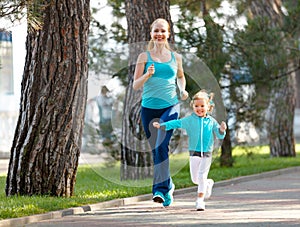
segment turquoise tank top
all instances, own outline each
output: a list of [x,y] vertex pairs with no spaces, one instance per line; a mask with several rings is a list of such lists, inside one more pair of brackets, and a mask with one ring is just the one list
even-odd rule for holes
[[156,109],[161,109],[169,107],[174,105],[178,103],[178,99],[176,89],[176,85],[177,65],[175,56],[173,52],[171,52],[171,60],[167,62],[158,62],[154,61],[151,57],[150,52],[146,51],[148,59],[145,65],[144,73],[146,73],[148,67],[153,63],[155,68],[155,73],[146,81],[143,88],[142,101],[142,106],[147,108]]

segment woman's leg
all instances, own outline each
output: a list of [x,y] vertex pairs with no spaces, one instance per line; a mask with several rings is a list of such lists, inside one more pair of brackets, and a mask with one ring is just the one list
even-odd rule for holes
[[157,133],[157,129],[153,127],[152,123],[155,121],[159,121],[159,119],[163,112],[163,110],[159,110],[146,108],[142,107],[141,110],[141,117],[144,130],[148,141],[152,150],[154,150],[156,145]]
[[[155,163],[155,157],[153,156],[155,149],[156,145],[156,141],[158,132],[156,128],[154,128],[152,124],[154,120],[155,121],[159,121],[160,116],[163,114],[164,110],[159,110],[146,108],[142,107],[141,110],[141,114],[142,122],[146,136],[151,148],[154,162]],[[153,201],[161,203],[165,202],[164,194],[163,193],[156,190],[154,191],[152,187],[153,195]],[[154,165],[154,170],[155,168],[155,164]],[[154,177],[155,179],[155,175],[154,173]]]
[[[172,180],[170,176],[169,163],[169,142],[172,136],[173,130],[166,131],[162,130],[157,130],[157,136],[155,149],[153,151],[154,171],[153,192],[159,191],[165,194],[169,192],[172,188]],[[176,119],[178,119],[179,115],[180,107],[178,103],[177,105],[167,108],[161,116],[160,118],[160,122],[164,122]]]
[[172,135],[172,131],[166,132],[162,130],[158,130],[152,126],[153,121],[159,121],[163,122],[175,119],[178,119],[180,107],[179,104],[174,106],[167,108],[159,110],[160,109],[151,109],[142,107],[141,111],[142,121],[145,133],[151,147],[154,165],[154,171],[153,186],[152,190],[154,195],[158,191],[165,194],[172,188],[172,182],[170,177],[169,166],[169,161],[168,157],[169,147],[168,149],[170,139]]

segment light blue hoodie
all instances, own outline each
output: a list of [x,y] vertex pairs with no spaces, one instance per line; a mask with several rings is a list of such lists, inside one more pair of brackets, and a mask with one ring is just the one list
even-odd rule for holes
[[162,126],[165,126],[165,130],[169,130],[177,128],[182,128],[186,130],[189,137],[189,151],[206,152],[212,152],[214,143],[214,134],[219,139],[224,139],[226,134],[226,130],[222,135],[219,130],[220,126],[218,122],[211,116],[207,115],[206,117],[200,117],[193,113],[191,115],[177,120],[173,120],[159,124]]

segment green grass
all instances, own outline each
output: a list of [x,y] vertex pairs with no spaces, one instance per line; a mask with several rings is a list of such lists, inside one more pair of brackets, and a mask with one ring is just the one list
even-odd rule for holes
[[[151,185],[152,179],[148,179],[135,181],[119,181],[120,168],[117,163],[115,166],[111,167],[100,165],[92,167],[88,165],[80,165],[78,170],[75,194],[72,198],[65,198],[45,196],[17,196],[5,197],[5,185],[6,175],[0,175],[0,219],[14,218],[58,210],[90,204],[97,203],[118,198],[130,197],[137,195],[151,193]],[[218,158],[215,159],[212,165],[209,177],[214,179],[216,182],[236,177],[248,175],[295,166],[300,166],[300,145],[296,145],[297,154],[297,158],[270,158],[268,147],[247,147],[247,149],[237,148],[233,149],[234,167],[231,168],[220,167]],[[194,186],[190,179],[187,153],[183,153],[176,155],[171,155],[170,161],[172,177],[177,189],[192,186]]]

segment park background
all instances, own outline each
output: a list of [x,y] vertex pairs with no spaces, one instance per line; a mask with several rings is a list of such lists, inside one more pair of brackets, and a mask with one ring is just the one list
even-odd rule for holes
[[[275,66],[283,67],[279,63],[287,59],[287,57],[298,57],[299,51],[297,32],[293,33],[293,40],[296,44],[292,52],[296,56],[283,54],[285,46],[279,41],[276,35],[283,34],[276,27],[272,27],[268,30],[264,20],[251,23],[247,26],[247,32],[252,32],[252,28],[255,34],[249,33],[248,37],[243,32],[243,26],[246,25],[244,17],[231,7],[234,1],[218,1],[213,4],[202,4],[206,1],[201,1],[202,5],[195,5],[195,7],[188,8],[183,6],[181,1],[177,1],[170,9],[175,32],[179,41],[183,41],[181,48],[189,47],[193,53],[204,53],[203,58],[211,66],[211,70],[217,75],[219,69],[218,78],[221,86],[226,87],[222,82],[231,77],[230,83],[236,83],[236,87],[230,95],[239,96],[235,98],[245,99],[243,103],[244,106],[240,106],[229,97],[224,98],[225,105],[228,111],[232,106],[236,108],[231,110],[231,115],[228,114],[228,121],[234,122],[229,124],[232,131],[230,139],[233,145],[241,145],[245,146],[269,144],[265,133],[261,131],[262,125],[257,123],[255,127],[249,119],[254,112],[255,114],[254,104],[262,104],[258,102],[250,103],[255,97],[262,100],[270,94],[264,87],[260,90],[261,94],[255,94],[255,89],[262,85],[266,85],[272,81],[272,79],[289,78],[290,75],[286,76],[280,72],[284,69]],[[4,56],[2,60],[1,85],[1,124],[1,140],[4,156],[8,156],[16,122],[18,117],[19,100],[22,95],[20,82],[22,79],[23,64],[17,61],[17,57],[24,59],[24,54],[22,58],[22,50],[24,46],[24,34],[18,33],[22,30],[18,25],[10,26],[6,26],[6,30],[2,36],[2,44]],[[90,63],[89,80],[89,88],[87,96],[87,100],[85,126],[92,124],[92,134],[89,129],[83,132],[83,146],[87,145],[85,133],[90,134],[89,142],[93,141],[93,145],[104,141],[93,136],[99,132],[98,123],[102,119],[96,111],[95,103],[100,95],[101,88],[105,85],[110,91],[110,97],[120,101],[124,95],[118,80],[109,73],[103,73],[104,65],[110,63],[104,60],[111,55],[104,55],[106,57],[98,57],[103,55],[101,51],[92,56]],[[102,23],[97,23],[97,19],[93,18],[93,24],[97,26],[90,29],[90,47],[99,46],[105,48],[104,54],[106,54],[110,51],[117,53],[116,61],[121,58],[117,50],[123,47],[112,48],[118,37],[122,41],[124,37],[124,18],[124,11],[122,11],[122,4],[118,5],[119,1],[113,1],[115,9],[112,19],[114,25],[110,30],[103,27],[107,20],[103,20],[103,15],[107,15],[101,11],[107,7],[105,1],[99,1],[100,8],[91,10],[97,12],[101,15],[100,22]],[[249,46],[245,49],[250,51],[254,48],[253,52],[249,52],[240,59],[236,59],[240,55],[235,55],[225,66],[223,62],[219,62],[212,58],[204,58],[206,53],[204,48],[208,48],[207,53],[214,54],[206,39],[201,40],[203,35],[205,38],[205,28],[207,33],[209,33],[209,29],[213,29],[210,38],[221,38],[215,42],[213,46],[219,48],[216,53],[222,52],[222,47],[218,46],[222,39],[218,32],[224,32],[223,34],[227,36],[224,43],[229,43],[233,37],[232,31],[235,31],[238,39],[244,38]],[[290,7],[288,13],[282,4],[281,8],[275,8],[282,11],[282,15],[286,15],[290,23],[286,25],[285,29],[299,29],[293,22],[292,17],[295,12]],[[264,53],[257,58],[258,62],[245,58],[249,54],[256,53],[255,44],[264,49]],[[255,73],[265,81],[265,84],[256,84],[256,88],[252,84]],[[295,70],[292,77],[295,77],[295,88],[299,94],[299,71]],[[121,102],[112,110],[118,110],[128,106]],[[250,74],[250,68],[243,65],[246,60],[253,64],[251,69],[253,74]],[[203,41],[206,46],[201,43],[197,46],[192,46],[195,37],[197,42]],[[190,32],[195,32],[195,36],[183,36]],[[294,127],[295,131],[288,137],[290,138],[294,136],[298,127]],[[274,109],[262,113],[267,113],[271,116]],[[221,53],[221,57],[228,57],[228,53]],[[293,117],[294,124],[298,122],[297,117]],[[205,14],[209,5],[210,14]],[[235,45],[242,49],[238,51],[245,51],[242,46]],[[105,36],[111,32],[115,35],[113,36]],[[280,155],[281,150],[277,151],[275,155]],[[294,153],[290,150],[287,150],[288,154],[283,155],[292,155],[288,152]],[[244,112],[245,120],[240,118]],[[253,3],[253,12],[257,9]],[[226,69],[220,74],[220,68]],[[230,92],[223,92],[223,95],[228,95]],[[231,19],[236,16],[234,24]],[[299,107],[299,97],[297,105],[292,107]],[[234,69],[229,68],[233,66],[238,67]],[[263,123],[264,119],[260,119],[260,123]],[[258,38],[262,39],[256,43]],[[122,72],[116,74],[121,76]],[[293,124],[287,126],[292,128]],[[256,25],[263,26],[257,28]],[[252,41],[246,39],[253,38]],[[275,71],[270,71],[273,67]],[[294,103],[284,103],[288,105]],[[284,113],[289,113],[286,109]],[[293,145],[289,140],[289,145]],[[86,150],[84,146],[82,152]],[[256,37],[257,32],[260,36]],[[292,33],[286,33],[292,36]],[[233,100],[237,102],[242,100]],[[275,77],[271,76],[276,73]],[[135,21],[133,17],[132,23]],[[205,27],[209,25],[213,27]],[[276,108],[280,108],[277,104]],[[297,109],[295,113],[299,113]],[[239,118],[239,122],[235,121]],[[205,18],[202,21],[201,17]],[[210,20],[214,18],[215,21]],[[278,99],[280,101],[281,95]],[[136,124],[134,127],[140,125]],[[274,5],[269,9],[271,10]],[[277,119],[273,122],[276,123]],[[206,17],[203,17],[204,13]],[[225,77],[219,77],[220,75]],[[291,112],[294,112],[294,108]]]
[[[175,44],[183,54],[185,64],[186,76],[190,79],[189,67],[201,65],[203,70],[207,64],[221,87],[223,99],[217,97],[217,109],[224,104],[229,124],[231,147],[225,146],[229,156],[232,150],[239,151],[233,157],[227,156],[227,166],[222,166],[222,159],[217,158],[213,163],[212,176],[216,181],[291,166],[299,166],[299,149],[296,158],[295,146],[299,139],[299,96],[299,2],[294,0],[278,1],[228,1],[161,1],[157,0],[149,1],[93,1],[91,24],[84,23],[83,11],[88,15],[88,1],[67,0],[55,2],[48,11],[34,10],[38,5],[30,9],[30,13],[44,12],[48,19],[44,21],[46,29],[38,33],[32,25],[40,25],[31,17],[29,37],[53,41],[57,45],[42,46],[32,40],[32,45],[41,51],[28,51],[27,56],[51,61],[51,64],[42,64],[38,61],[25,61],[25,50],[30,50],[30,45],[25,45],[26,31],[23,25],[27,23],[25,18],[13,25],[1,23],[1,72],[0,76],[1,104],[1,154],[4,160],[12,159],[8,175],[1,175],[1,186],[7,189],[1,195],[2,218],[24,216],[25,207],[39,207],[48,203],[46,210],[54,210],[76,205],[91,203],[150,192],[150,186],[142,190],[132,187],[120,187],[122,183],[132,182],[126,178],[138,179],[151,177],[149,152],[139,153],[144,147],[147,152],[146,141],[141,133],[138,115],[138,105],[132,105],[139,94],[131,92],[124,84],[128,85],[126,63],[127,56],[122,51],[128,49],[130,42],[149,41],[148,25],[157,17],[166,17],[173,22]],[[130,165],[115,165],[120,175],[114,174],[118,179],[123,177],[122,181],[117,184],[101,180],[103,169],[96,173],[90,168],[79,166],[77,171],[79,155],[88,152],[95,155],[105,150],[120,163],[120,151],[128,155],[125,161]],[[82,58],[60,59],[59,48],[63,44],[62,50],[74,51],[73,44],[78,42],[78,34],[84,41],[89,27],[90,24],[89,45],[89,72],[75,73],[65,70],[55,71],[55,68],[68,65],[76,59],[78,63],[62,69],[86,69],[87,58],[77,53]],[[119,114],[114,124],[106,125],[106,131],[101,126],[100,108],[96,106],[102,90],[109,90],[108,97],[114,105],[103,115],[108,116],[115,111]],[[29,121],[45,115],[26,109],[30,106],[37,110],[45,108],[47,113],[60,114],[59,120],[67,120],[75,127],[58,128],[51,114],[41,122],[51,127],[37,132],[36,129],[45,129],[45,125],[36,126],[37,121]],[[190,186],[187,166],[182,164],[180,174],[176,174],[176,184],[177,188]],[[63,91],[68,86],[84,85],[88,77],[88,93],[65,95]],[[85,30],[80,33],[63,33],[66,27],[70,26],[70,32],[79,28],[65,18],[77,20]],[[38,89],[25,90],[21,82],[30,86],[46,84],[42,89],[48,97]],[[266,134],[266,124],[275,112],[277,116],[269,126],[276,134]],[[126,141],[119,138],[121,130],[131,129],[132,135],[124,133]],[[75,105],[65,110],[66,105],[58,105],[61,100]],[[77,146],[81,142],[80,126],[84,122],[82,147]],[[177,142],[173,139],[171,146],[187,150]],[[199,87],[189,83],[188,90],[192,93]],[[138,149],[124,150],[125,145],[137,145]],[[77,105],[70,101],[73,95],[80,99]],[[205,64],[188,64],[201,58]],[[280,90],[275,90],[277,81],[283,82]],[[123,128],[117,127],[124,117],[126,121]],[[11,143],[15,133],[21,144],[16,145],[17,140]],[[52,51],[55,57],[48,59],[47,51]],[[193,81],[202,83],[205,78],[201,76]],[[15,130],[18,116],[23,125],[17,124],[19,130]],[[113,136],[105,137],[111,129],[113,125]],[[60,18],[65,24],[61,27],[56,18]],[[87,45],[79,45],[86,54]],[[31,196],[14,197],[14,193]],[[51,93],[46,89],[49,85],[54,88]],[[275,148],[275,152],[267,152],[267,148]],[[22,114],[18,115],[20,106],[24,108]],[[178,139],[182,134],[174,133],[174,137]],[[77,178],[75,196],[74,191],[75,177]],[[66,3],[73,4],[71,8],[65,7]],[[33,196],[31,194],[46,195],[45,197]],[[39,107],[49,101],[51,105]],[[68,111],[75,108],[77,114]],[[113,167],[115,161],[107,163]],[[78,2],[83,3],[80,10]],[[110,17],[105,10],[114,15]],[[294,68],[288,66],[292,61]],[[59,196],[70,197],[65,200]],[[127,107],[130,111],[122,112]],[[290,78],[293,84],[287,83]],[[84,120],[82,112],[86,112]],[[28,102],[23,101],[29,96]],[[138,141],[130,140],[137,137]],[[122,150],[118,145],[124,145]],[[83,63],[83,68],[78,68]]]
[[[0,52],[1,61],[0,76],[0,158],[9,158],[11,146],[18,117],[21,87],[21,83],[26,53],[25,45],[27,28],[25,20],[12,24],[8,20],[1,19]],[[124,92],[125,88],[121,85],[119,80],[107,74],[90,70],[89,75],[87,113],[86,121],[89,123],[94,122],[96,128],[100,118],[97,108],[97,97],[99,97],[101,88],[104,85],[110,89],[110,96],[116,99],[119,94]],[[108,15],[101,18],[101,22],[110,28],[114,21],[120,19],[114,19],[112,13],[112,7],[107,5],[107,1],[91,1],[91,7],[100,7],[100,10],[93,16],[99,20],[99,15]],[[296,106],[294,122],[294,132],[296,141],[300,142],[300,77],[298,70],[296,78],[297,83],[296,85],[297,91]],[[251,143],[259,141],[260,144],[266,144],[264,140],[258,137],[262,135],[256,134],[256,129],[252,130],[252,140],[249,131],[245,133],[245,128],[241,128],[234,132],[234,138],[239,141],[246,142],[251,146]],[[225,14],[224,18],[236,13],[234,8],[227,1],[223,1],[219,9]],[[178,7],[173,5],[170,9],[174,25],[180,13]],[[238,26],[246,24],[245,19],[241,18]],[[108,41],[109,45],[116,45],[114,42]],[[124,19],[120,22],[126,27]],[[221,19],[218,21],[222,23]]]

